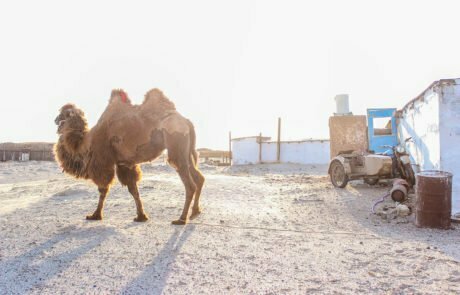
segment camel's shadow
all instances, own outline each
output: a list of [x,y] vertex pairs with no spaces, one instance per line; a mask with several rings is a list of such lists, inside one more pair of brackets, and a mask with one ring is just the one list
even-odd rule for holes
[[[109,237],[115,233],[114,229],[105,227],[89,228],[77,228],[73,225],[62,229],[58,233],[48,240],[34,247],[30,250],[20,255],[4,261],[0,261],[0,269],[2,273],[0,276],[0,290],[7,282],[18,281],[22,283],[16,285],[14,292],[20,294],[26,293],[32,289],[39,288],[51,279],[69,267],[77,259],[98,246]],[[53,255],[53,251],[59,244],[70,240],[79,240],[79,246],[72,248],[67,251]]]
[[177,256],[181,248],[195,229],[195,225],[187,225],[184,227],[175,227],[174,233],[171,236],[162,249],[156,256],[152,262],[147,265],[143,272],[127,284],[121,293],[124,294],[136,294],[140,293],[157,294],[162,294]]

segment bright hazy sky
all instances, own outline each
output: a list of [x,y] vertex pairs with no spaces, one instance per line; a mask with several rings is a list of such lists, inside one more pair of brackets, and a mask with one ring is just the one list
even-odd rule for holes
[[459,1],[337,1],[72,1],[4,1],[0,6],[0,84],[2,88],[0,111],[0,141],[53,141],[57,139],[54,119],[60,106],[72,101],[85,111],[90,125],[95,123],[106,106],[112,88],[124,88],[134,102],[140,103],[146,90],[156,87],[162,89],[181,113],[192,120],[196,127],[198,147],[228,148],[228,130],[235,136],[249,136],[259,134],[276,137],[277,116],[283,118],[282,139],[328,138],[328,118],[335,110],[334,95],[347,92],[350,96],[350,110],[355,114],[364,114],[367,107],[401,107],[435,80],[460,77]]

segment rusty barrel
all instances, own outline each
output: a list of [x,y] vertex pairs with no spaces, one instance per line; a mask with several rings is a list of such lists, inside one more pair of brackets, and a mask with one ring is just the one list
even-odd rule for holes
[[406,186],[399,184],[394,184],[390,192],[390,195],[393,201],[402,203],[401,202],[405,201],[407,197],[407,193],[408,189],[407,190]]
[[402,202],[406,200],[408,192],[409,192],[409,185],[406,180],[402,179],[395,179],[393,182],[393,186],[390,192],[390,195],[393,201],[398,202]]
[[416,205],[415,224],[419,227],[424,227],[446,229],[450,229],[451,217],[451,205],[452,201],[451,197],[452,191],[452,174],[448,172],[432,170],[428,171],[422,171],[416,175]]

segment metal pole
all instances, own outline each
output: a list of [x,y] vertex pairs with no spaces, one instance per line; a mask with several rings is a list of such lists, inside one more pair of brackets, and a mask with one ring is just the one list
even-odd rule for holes
[[259,164],[263,163],[262,162],[262,133],[260,133],[259,136]]
[[278,118],[278,130],[277,147],[277,161],[279,164],[280,160],[280,156],[281,140],[281,118]]

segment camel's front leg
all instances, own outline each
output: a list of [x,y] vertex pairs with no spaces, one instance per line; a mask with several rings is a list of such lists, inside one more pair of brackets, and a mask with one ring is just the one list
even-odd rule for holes
[[148,216],[145,214],[142,202],[140,198],[137,183],[141,178],[141,170],[139,165],[135,165],[131,168],[126,166],[121,165],[117,165],[117,175],[119,180],[122,185],[128,186],[128,190],[135,200],[137,212],[137,216],[133,221],[140,222],[144,222],[148,220]]
[[130,182],[128,185],[128,189],[135,201],[136,205],[137,213],[137,217],[133,219],[135,220],[133,221],[140,222],[144,222],[148,220],[149,219],[147,215],[144,211],[142,201],[141,201],[137,185],[138,184],[134,182]]
[[100,194],[99,196],[99,200],[98,205],[94,213],[91,215],[86,216],[86,219],[89,220],[102,220],[103,216],[103,210],[105,199],[107,195],[109,190],[108,187],[99,187],[99,189],[98,189]]

